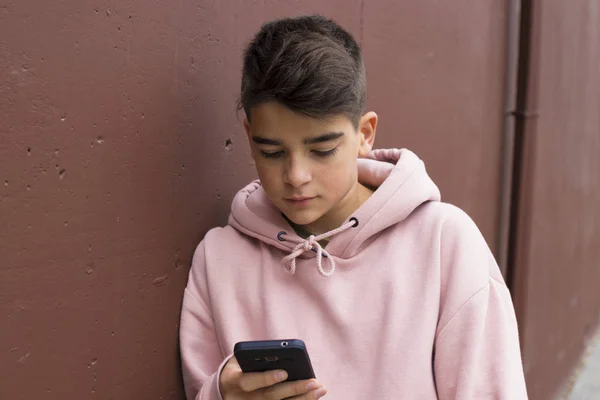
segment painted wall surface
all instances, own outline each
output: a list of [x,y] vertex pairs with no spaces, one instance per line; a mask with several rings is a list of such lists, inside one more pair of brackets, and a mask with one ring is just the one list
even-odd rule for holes
[[6,0],[0,10],[0,399],[183,399],[177,341],[180,305],[193,250],[209,227],[225,224],[233,194],[255,176],[241,123],[235,111],[243,47],[264,21],[285,16],[320,12],[335,19],[353,33],[363,46],[369,81],[368,105],[380,115],[378,147],[409,147],[424,159],[445,200],[459,205],[473,216],[493,248],[497,235],[506,22],[505,2],[373,1],[150,1],[62,0],[50,2]]
[[531,44],[529,82],[526,99],[526,118],[523,128],[523,160],[516,240],[514,294],[521,323],[522,340],[529,391],[531,399],[549,399],[564,385],[588,342],[599,327],[600,317],[600,180],[600,42],[600,4],[595,1],[565,2],[558,0],[539,0],[527,6],[531,15],[530,38]]

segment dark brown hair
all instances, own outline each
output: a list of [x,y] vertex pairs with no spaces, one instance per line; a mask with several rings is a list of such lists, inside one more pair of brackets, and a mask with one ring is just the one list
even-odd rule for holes
[[325,118],[342,114],[347,116],[356,126],[364,110],[366,94],[366,81],[364,64],[360,48],[352,36],[335,22],[321,16],[303,16],[303,17],[280,19],[265,24],[245,49],[240,97],[237,108],[245,110],[248,120],[252,108],[268,101],[277,101],[297,113],[315,118]]

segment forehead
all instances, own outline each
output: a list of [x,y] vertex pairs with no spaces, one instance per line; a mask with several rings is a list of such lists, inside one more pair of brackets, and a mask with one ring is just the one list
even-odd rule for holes
[[268,102],[255,107],[251,110],[250,121],[250,128],[253,135],[259,135],[264,137],[275,138],[293,137],[300,139],[321,135],[330,132],[350,132],[353,128],[352,122],[344,115],[333,116],[326,119],[313,118],[296,113],[288,108],[276,102]]

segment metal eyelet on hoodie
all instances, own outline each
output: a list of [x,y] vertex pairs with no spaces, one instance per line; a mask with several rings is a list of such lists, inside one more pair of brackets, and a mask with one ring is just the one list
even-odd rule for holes
[[350,221],[355,221],[355,225],[354,223],[353,227],[357,227],[359,224],[359,222],[357,218],[355,217],[353,217],[348,220]]
[[283,239],[283,235],[287,235],[287,232],[284,231],[280,231],[277,235],[277,240],[281,242],[286,241],[284,237]]

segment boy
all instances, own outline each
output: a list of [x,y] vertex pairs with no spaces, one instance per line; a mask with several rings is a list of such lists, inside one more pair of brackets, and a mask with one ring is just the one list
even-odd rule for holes
[[[526,399],[516,322],[510,295],[488,246],[472,220],[456,207],[440,202],[440,192],[425,172],[424,163],[408,150],[372,150],[377,124],[377,114],[365,111],[366,79],[361,51],[352,37],[333,21],[317,16],[274,21],[264,25],[245,51],[240,103],[246,115],[244,123],[260,180],[242,189],[234,199],[228,226],[209,231],[195,253],[183,304],[180,336],[184,378],[188,399],[315,399],[326,395],[332,399]],[[235,358],[230,355],[236,341],[300,338],[306,342],[318,380],[287,382],[284,371],[243,374]]]

